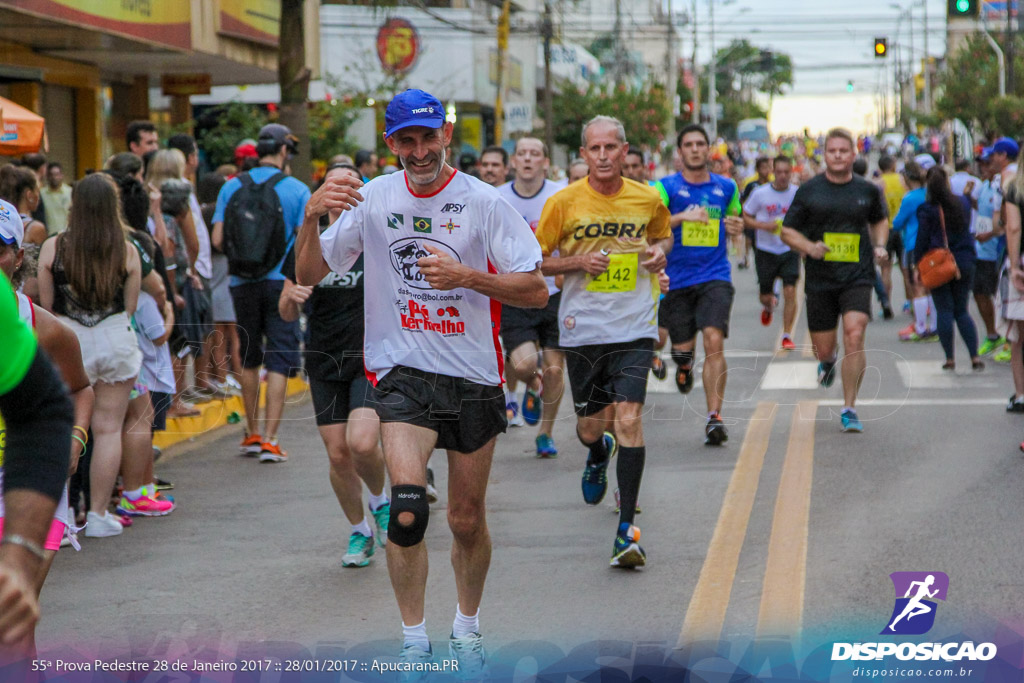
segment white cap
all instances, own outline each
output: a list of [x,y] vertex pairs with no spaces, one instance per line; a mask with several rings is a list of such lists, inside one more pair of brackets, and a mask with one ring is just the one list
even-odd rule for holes
[[9,245],[13,244],[20,249],[24,236],[24,228],[22,220],[16,207],[4,200],[0,199],[0,241]]
[[914,157],[914,160],[925,172],[936,166],[936,162],[933,156],[925,152]]

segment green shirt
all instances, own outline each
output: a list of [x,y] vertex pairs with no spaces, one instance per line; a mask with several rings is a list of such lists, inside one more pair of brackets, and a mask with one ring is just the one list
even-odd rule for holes
[[8,393],[18,385],[24,377],[35,356],[37,343],[34,333],[20,318],[16,297],[7,278],[4,274],[0,279],[0,339],[4,340],[4,351],[3,358],[0,362],[0,395]]

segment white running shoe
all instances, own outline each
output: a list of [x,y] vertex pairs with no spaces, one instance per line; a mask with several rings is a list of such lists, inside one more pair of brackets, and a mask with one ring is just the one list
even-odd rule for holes
[[457,639],[452,635],[449,641],[449,653],[452,658],[456,659],[458,666],[457,678],[464,680],[480,680],[487,677],[486,654],[482,642],[482,636],[478,633],[473,633]]
[[87,515],[87,521],[85,531],[85,537],[110,537],[120,535],[123,531],[123,527],[116,517],[108,512],[104,512],[102,516],[90,510]]

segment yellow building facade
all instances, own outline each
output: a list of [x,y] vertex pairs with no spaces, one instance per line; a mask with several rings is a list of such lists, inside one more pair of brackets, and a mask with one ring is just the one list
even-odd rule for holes
[[[124,149],[124,133],[129,121],[150,118],[149,89],[160,85],[173,100],[168,122],[181,124],[191,119],[190,95],[208,92],[211,86],[277,82],[281,0],[0,0],[0,95],[45,117],[47,158],[63,163],[67,175],[83,176],[88,170],[101,168],[106,155]],[[304,10],[306,63],[315,78],[319,73],[319,0],[306,0]]]

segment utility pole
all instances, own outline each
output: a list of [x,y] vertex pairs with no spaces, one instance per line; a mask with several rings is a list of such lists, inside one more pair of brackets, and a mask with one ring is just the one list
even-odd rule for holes
[[698,0],[693,0],[692,5],[692,19],[693,47],[691,63],[691,67],[693,82],[693,105],[691,115],[691,122],[695,124],[700,124],[700,105],[701,101],[699,72],[698,61],[698,22],[697,18],[698,4]]
[[503,100],[505,61],[508,43],[511,4],[511,0],[503,0],[502,9],[497,28],[497,93],[495,103],[495,120],[494,127],[495,145],[501,145],[503,141],[503,119],[504,115]]
[[621,86],[623,82],[625,55],[622,34],[621,0],[615,0],[615,14],[614,35],[615,45],[614,50],[615,58],[615,74],[614,78],[616,87]]
[[544,61],[544,95],[545,143],[550,153],[554,146],[552,90],[551,85],[551,45],[553,30],[551,15],[551,0],[545,0],[544,15],[542,26]]
[[667,132],[674,131],[675,116],[679,112],[678,81],[678,52],[675,40],[675,29],[673,15],[672,3],[668,2],[668,9],[666,59],[666,72],[667,76],[666,95],[669,104]]
[[710,125],[709,136],[713,145],[717,138],[717,124],[718,126],[716,82],[717,61],[715,50],[714,13],[714,0],[709,0],[710,42],[711,52],[709,84],[709,99],[710,117],[711,121]]
[[928,48],[928,23],[927,0],[922,3],[924,22],[924,52],[925,56],[924,63],[924,114],[930,114],[932,103],[931,99],[930,56]]

